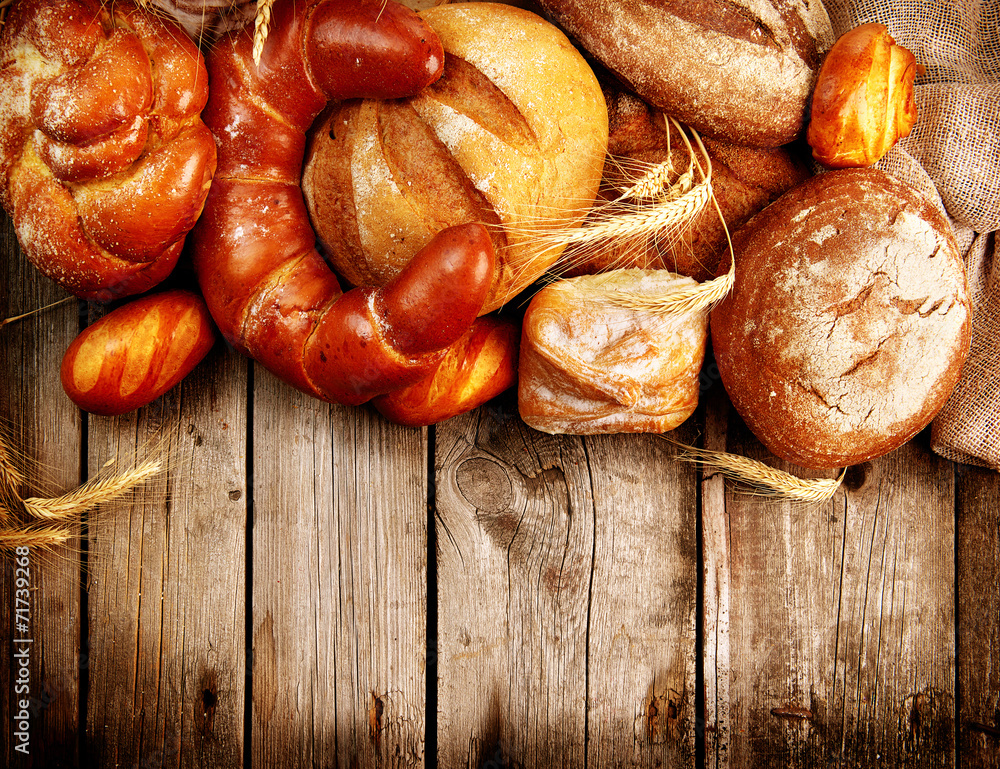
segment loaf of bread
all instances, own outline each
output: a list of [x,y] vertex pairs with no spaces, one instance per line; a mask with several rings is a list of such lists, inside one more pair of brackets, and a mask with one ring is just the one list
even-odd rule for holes
[[664,2],[660,0],[539,0],[552,17],[602,63],[644,99],[706,135],[737,144],[774,147],[791,141],[802,132],[811,88],[824,51],[833,43],[832,26],[820,0],[700,0],[696,2]]
[[950,225],[938,207],[896,179],[876,169],[848,169],[821,174],[792,190],[748,222],[735,236],[736,282],[732,294],[711,312],[711,333],[720,375],[734,406],[755,435],[773,454],[808,468],[834,468],[858,463],[894,450],[927,425],[947,400],[957,381],[970,344],[970,303],[963,266]]
[[699,394],[699,374],[705,352],[709,313],[704,310],[682,314],[661,314],[633,304],[628,300],[661,296],[696,285],[692,279],[661,270],[629,269],[567,279],[550,284],[532,298],[523,321],[518,373],[518,409],[525,424],[547,433],[581,434],[672,431],[695,411]]
[[[732,233],[775,198],[812,175],[803,158],[791,147],[762,148],[741,146],[703,138],[711,168],[712,189],[718,208],[710,203],[681,223],[646,233],[618,237],[601,242],[569,247],[561,260],[567,267],[559,273],[565,276],[588,274],[616,268],[666,269],[701,282],[716,276],[722,256],[728,252],[727,228]],[[616,199],[644,173],[668,163],[665,181],[672,186],[691,171],[692,163],[706,163],[699,150],[689,151],[693,138],[687,140],[662,112],[654,109],[635,96],[609,84],[604,85],[609,117],[609,157],[598,198],[602,203]]]
[[199,50],[180,28],[127,1],[106,4],[95,0],[20,0],[13,7],[0,39],[0,202],[10,214],[22,249],[39,270],[81,298],[104,300],[145,291],[172,272],[187,234],[200,214],[216,167],[215,141],[199,117],[208,93],[206,68]]
[[558,257],[562,249],[542,237],[547,231],[577,226],[595,199],[602,173],[607,141],[607,110],[594,72],[561,31],[540,17],[522,9],[495,3],[465,3],[437,7],[421,13],[442,40],[445,52],[444,76],[417,96],[400,101],[353,101],[340,104],[314,133],[302,182],[313,225],[334,267],[354,285],[381,285],[391,277],[438,231],[448,226],[476,220],[490,226],[497,255],[497,274],[483,313],[497,308],[539,277]]

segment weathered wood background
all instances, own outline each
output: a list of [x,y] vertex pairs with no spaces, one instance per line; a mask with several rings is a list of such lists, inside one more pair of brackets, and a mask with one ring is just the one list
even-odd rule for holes
[[[801,506],[753,498],[672,458],[671,444],[656,436],[556,437],[536,433],[520,422],[511,396],[425,431],[393,426],[369,409],[327,406],[298,395],[220,344],[180,387],[134,415],[114,419],[82,416],[61,391],[57,372],[64,349],[97,308],[69,303],[0,328],[0,414],[37,473],[24,494],[66,491],[111,463],[124,468],[165,446],[170,468],[126,500],[95,512],[70,546],[31,556],[30,755],[15,751],[14,566],[5,561],[0,602],[4,663],[0,668],[0,764],[13,767],[502,767],[743,767],[998,767],[1000,742],[1000,475],[943,461],[930,452],[923,436],[888,457],[850,469],[843,488],[828,505]],[[676,437],[768,459],[734,414],[708,364],[700,410]],[[23,262],[5,218],[0,303],[5,318],[38,308],[64,296]]]

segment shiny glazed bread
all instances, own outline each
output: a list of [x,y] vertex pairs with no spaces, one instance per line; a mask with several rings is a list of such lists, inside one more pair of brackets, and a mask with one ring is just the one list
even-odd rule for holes
[[495,3],[466,3],[432,8],[420,14],[440,36],[446,54],[443,77],[412,98],[395,101],[352,101],[341,104],[315,132],[302,183],[313,224],[336,270],[354,285],[381,285],[396,273],[442,227],[476,220],[490,226],[497,255],[497,273],[483,312],[495,309],[531,283],[557,259],[562,249],[539,243],[537,234],[550,228],[576,226],[593,202],[601,178],[607,140],[607,112],[601,89],[593,72],[562,32],[536,15],[522,9]]
[[12,9],[0,39],[0,200],[11,216],[22,249],[39,270],[78,296],[102,301],[147,290],[168,275],[178,259],[185,237],[200,214],[216,167],[216,144],[199,117],[208,95],[208,79],[201,53],[181,29],[128,2],[105,4],[92,0],[19,0]]

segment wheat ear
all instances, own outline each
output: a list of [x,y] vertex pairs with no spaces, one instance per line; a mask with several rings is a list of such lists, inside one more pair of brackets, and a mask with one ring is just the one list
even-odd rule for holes
[[274,0],[257,0],[252,51],[252,57],[255,65],[259,65],[265,43],[269,34],[271,21],[271,12]]
[[50,498],[32,497],[22,498],[20,490],[28,484],[18,462],[18,455],[14,450],[4,429],[0,429],[0,555],[13,552],[20,547],[50,548],[65,542],[77,534],[85,513],[97,506],[117,499],[164,470],[166,464],[158,458],[150,459],[124,472],[113,475],[101,475],[64,494]]
[[803,479],[754,460],[734,454],[701,449],[684,444],[670,441],[680,449],[677,459],[698,464],[704,468],[719,473],[749,488],[751,493],[772,498],[811,503],[821,503],[830,500],[840,487],[846,473],[846,469],[835,479]]
[[163,468],[159,460],[148,460],[119,475],[91,480],[65,494],[51,498],[27,498],[23,500],[26,511],[35,518],[46,520],[72,519],[100,505],[114,500],[160,472]]

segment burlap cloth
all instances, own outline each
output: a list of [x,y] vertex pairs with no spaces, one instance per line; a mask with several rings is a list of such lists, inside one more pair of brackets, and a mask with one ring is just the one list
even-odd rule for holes
[[824,0],[837,35],[859,24],[878,21],[886,26],[897,42],[912,51],[926,70],[914,85],[918,117],[912,133],[879,162],[879,166],[937,197],[952,222],[965,260],[974,309],[972,349],[958,386],[930,429],[933,450],[951,460],[1000,469],[1000,260],[995,233],[1000,227],[1000,0]]

